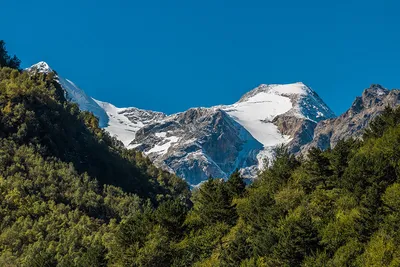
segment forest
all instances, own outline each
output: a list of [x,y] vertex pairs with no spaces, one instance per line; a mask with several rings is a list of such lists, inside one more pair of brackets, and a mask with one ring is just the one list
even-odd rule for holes
[[156,168],[141,152],[125,149],[122,144],[98,126],[98,120],[93,114],[80,111],[77,105],[68,101],[63,90],[56,80],[57,73],[29,73],[21,70],[19,58],[8,53],[2,40],[0,46],[0,266],[240,266],[244,267],[269,266],[400,266],[400,109],[388,109],[371,123],[361,139],[342,140],[332,149],[325,150],[313,149],[305,157],[296,157],[290,154],[285,147],[277,147],[274,160],[261,172],[252,184],[246,185],[239,172],[234,172],[227,180],[211,178],[199,187],[191,191],[185,181],[174,175]]

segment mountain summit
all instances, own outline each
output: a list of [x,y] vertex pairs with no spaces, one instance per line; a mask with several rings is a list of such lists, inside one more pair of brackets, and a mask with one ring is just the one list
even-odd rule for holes
[[43,61],[42,61],[40,62],[39,62],[26,69],[26,71],[30,71],[28,72],[34,71],[38,71],[40,73],[49,73],[53,71],[47,63]]
[[[315,122],[334,117],[334,114],[313,90],[302,83],[298,82],[293,84],[279,84],[267,85],[263,84],[254,89],[242,96],[238,102],[232,105],[222,107],[226,112],[234,118],[237,122],[241,124],[258,140],[266,146],[277,144],[271,136],[275,135],[276,127],[273,121],[277,116],[296,117],[296,118],[309,120]],[[278,143],[283,141],[281,138]]]

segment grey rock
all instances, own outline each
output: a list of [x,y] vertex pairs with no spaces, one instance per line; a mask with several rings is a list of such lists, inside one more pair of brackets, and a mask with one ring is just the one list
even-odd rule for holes
[[237,168],[243,168],[251,166],[257,163],[257,157],[258,151],[262,149],[262,145],[256,140],[240,125],[236,122],[222,110],[217,108],[193,108],[185,112],[174,115],[162,121],[144,127],[137,132],[136,136],[131,145],[142,151],[159,166],[169,170],[174,173],[187,180],[190,184],[195,185],[207,179],[209,176],[221,178],[225,178]]
[[377,116],[382,113],[386,106],[395,107],[400,104],[400,90],[388,90],[377,84],[373,84],[363,92],[361,97],[357,97],[350,108],[343,114],[336,118],[320,121],[316,126],[314,130],[314,136],[312,141],[301,148],[301,153],[306,154],[309,149],[313,147],[317,147],[321,149],[333,148],[339,140],[343,139],[345,140],[351,137],[356,138],[360,138],[371,121]]

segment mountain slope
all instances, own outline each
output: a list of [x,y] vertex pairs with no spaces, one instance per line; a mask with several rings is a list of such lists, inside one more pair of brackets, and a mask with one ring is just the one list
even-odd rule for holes
[[[20,144],[31,144],[37,146],[44,157],[55,157],[64,162],[71,163],[78,173],[86,173],[91,177],[96,179],[101,184],[108,184],[122,187],[126,191],[135,193],[146,198],[154,198],[165,190],[156,179],[162,179],[165,186],[174,180],[179,179],[166,172],[160,170],[151,165],[149,160],[145,158],[139,152],[126,150],[117,140],[110,137],[108,133],[99,128],[97,119],[90,112],[80,112],[76,105],[65,100],[65,89],[59,81],[60,77],[48,72],[41,71],[35,68],[29,70],[21,75],[21,79],[45,81],[45,89],[37,90],[38,86],[33,86],[21,97],[16,96],[9,101],[12,103],[27,98],[23,102],[26,108],[18,114],[10,113],[8,116],[21,116],[20,120],[12,119],[13,124],[3,123],[9,128],[0,129],[4,134],[21,136]],[[22,122],[25,117],[28,123]],[[7,116],[3,116],[6,121]]]
[[[65,96],[65,89],[59,84],[59,79],[53,72],[23,71],[0,66],[0,217],[2,218],[0,228],[0,266],[40,267],[45,266],[146,266],[152,256],[144,259],[139,255],[132,256],[132,246],[149,252],[153,242],[135,242],[150,237],[153,229],[163,229],[163,239],[172,240],[169,228],[176,238],[181,230],[190,192],[186,183],[176,176],[157,168],[138,151],[124,149],[119,142],[98,126],[98,121],[92,113],[80,111],[76,104],[68,102]],[[142,222],[133,226],[134,232],[124,231],[132,218]],[[156,256],[154,261],[170,264],[172,256],[160,260]],[[174,221],[169,219],[173,214]],[[161,205],[160,212],[156,211]]]

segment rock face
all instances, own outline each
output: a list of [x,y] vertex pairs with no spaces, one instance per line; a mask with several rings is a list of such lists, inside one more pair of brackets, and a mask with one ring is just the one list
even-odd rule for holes
[[365,128],[368,127],[369,122],[377,116],[382,113],[386,106],[394,107],[400,104],[400,90],[388,90],[379,85],[373,84],[363,92],[361,97],[356,98],[349,110],[336,118],[321,121],[315,126],[313,140],[301,148],[302,152],[305,153],[312,147],[317,147],[323,149],[334,147],[339,140],[353,137],[357,138],[361,136]]
[[216,108],[193,108],[185,112],[173,115],[162,121],[145,126],[138,131],[135,138],[130,145],[142,151],[159,166],[169,170],[186,179],[190,184],[195,185],[205,180],[210,176],[215,177],[224,178],[237,168],[245,168],[257,164],[256,154],[264,147],[256,140],[240,125],[233,120],[227,113],[220,109]]
[[293,116],[279,115],[274,118],[273,122],[278,128],[281,133],[287,135],[291,136],[291,141],[287,145],[290,152],[296,154],[300,152],[303,146],[309,143],[313,140],[314,136],[314,131],[317,125],[317,123],[308,119],[292,117]]
[[[109,103],[92,99],[70,81],[57,75],[58,80],[70,100],[78,103],[81,109],[92,111],[100,120],[100,126],[117,138],[128,148],[138,149],[150,158],[156,165],[176,174],[187,180],[194,187],[211,176],[217,178],[227,178],[237,167],[245,177],[251,179],[255,177],[258,170],[262,169],[265,160],[273,158],[274,147],[285,143],[292,153],[305,154],[312,146],[324,149],[334,146],[341,139],[360,136],[371,120],[382,112],[386,106],[394,107],[400,103],[400,90],[390,91],[378,85],[373,85],[364,91],[361,97],[357,97],[350,109],[337,118],[333,113],[313,90],[302,83],[267,85],[263,84],[246,93],[235,104],[218,106],[207,108],[193,108],[181,113],[167,115],[163,113],[135,108],[118,108]],[[51,72],[51,68],[46,63],[42,62],[31,67],[27,71]]]

